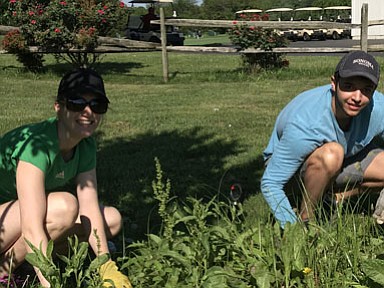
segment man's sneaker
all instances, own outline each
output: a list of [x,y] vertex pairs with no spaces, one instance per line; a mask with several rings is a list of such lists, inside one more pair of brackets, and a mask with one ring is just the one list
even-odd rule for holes
[[384,189],[382,189],[376,203],[375,207],[375,211],[374,211],[372,216],[375,218],[377,223],[381,225],[382,224],[384,224]]

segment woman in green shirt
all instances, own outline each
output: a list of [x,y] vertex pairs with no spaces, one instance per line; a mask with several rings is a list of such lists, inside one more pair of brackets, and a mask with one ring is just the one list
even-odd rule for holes
[[[24,239],[28,240],[36,247],[41,247],[45,252],[49,239],[55,240],[55,247],[66,243],[69,235],[77,234],[80,239],[87,240],[96,255],[109,253],[107,239],[116,235],[121,229],[121,215],[115,207],[101,207],[98,202],[96,168],[96,145],[93,135],[101,120],[103,114],[107,112],[109,101],[106,95],[103,81],[100,75],[91,69],[77,69],[66,74],[61,80],[55,105],[56,117],[42,122],[23,126],[6,133],[0,140],[0,258],[0,276],[6,275],[23,262],[27,253],[32,251]],[[128,278],[119,272],[114,262],[110,260],[102,266],[102,277],[114,281],[116,287],[131,287]],[[74,179],[76,186],[76,195],[62,190],[63,186]],[[44,287],[51,287],[48,282],[35,267],[38,278]],[[90,232],[96,231],[98,239]]]

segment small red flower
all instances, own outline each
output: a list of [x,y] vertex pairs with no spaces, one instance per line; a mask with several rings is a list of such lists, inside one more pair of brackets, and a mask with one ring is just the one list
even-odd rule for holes
[[9,3],[16,3],[18,1],[16,0],[9,0]]
[[124,8],[125,6],[126,5],[122,2],[119,3],[120,8]]
[[96,29],[94,27],[90,27],[88,30],[90,34],[91,34],[95,33]]
[[106,6],[105,4],[103,7],[103,10],[107,10],[108,8],[107,4]]
[[236,20],[232,22],[235,26],[238,22]]
[[16,16],[17,14],[16,10],[15,12],[14,10],[12,13],[12,16]]
[[31,11],[28,12],[29,16],[31,16],[35,15],[35,12]]
[[66,1],[63,1],[59,2],[60,5],[65,6],[67,5]]
[[97,11],[99,15],[101,15],[105,14],[104,10],[99,10]]
[[60,33],[61,31],[61,29],[59,28],[55,28],[54,31],[56,33]]
[[31,22],[30,23],[34,25],[36,24],[36,20],[31,20]]
[[249,30],[253,30],[251,31],[255,30],[255,26],[251,26],[250,25]]

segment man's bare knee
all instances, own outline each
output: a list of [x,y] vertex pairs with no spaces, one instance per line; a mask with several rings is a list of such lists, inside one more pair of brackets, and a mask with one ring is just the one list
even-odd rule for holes
[[339,172],[342,166],[344,158],[344,149],[340,144],[333,142],[327,143],[322,146],[313,152],[311,156],[308,158],[307,165],[307,169],[316,169],[321,170],[325,172],[329,175],[334,176]]

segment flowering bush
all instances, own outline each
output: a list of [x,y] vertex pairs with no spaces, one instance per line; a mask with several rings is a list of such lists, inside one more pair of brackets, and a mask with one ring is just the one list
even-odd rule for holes
[[[19,27],[25,46],[39,46],[43,51],[54,52],[57,59],[63,59],[74,64],[76,66],[83,66],[88,64],[92,56],[95,62],[97,58],[93,52],[98,45],[97,36],[108,36],[118,25],[124,19],[127,12],[126,6],[118,0],[82,0],[76,1],[22,0],[9,0],[8,13],[12,20],[14,25]],[[64,56],[56,52],[67,52],[69,48],[83,49],[84,52],[74,54],[68,53]],[[25,49],[8,49],[9,45],[5,45],[5,49],[12,53],[21,54],[30,53]],[[8,38],[13,36],[8,34],[3,41],[9,41]]]
[[41,70],[43,61],[43,55],[35,53],[35,54],[30,53],[27,47],[27,43],[25,39],[19,30],[12,30],[5,36],[2,42],[3,48],[9,52],[16,54],[17,60],[21,63],[31,71],[36,72]]
[[[241,51],[248,48],[259,48],[265,51],[272,51],[269,53],[253,53],[242,54],[243,64],[250,72],[261,69],[280,68],[288,65],[289,63],[282,54],[272,52],[274,48],[280,47],[284,47],[287,45],[287,41],[285,37],[272,29],[266,29],[259,27],[253,26],[243,22],[233,21],[234,26],[228,31],[232,43],[240,47]],[[269,18],[267,14],[260,16],[257,14],[249,16],[242,14],[240,16],[242,21],[265,21]]]

